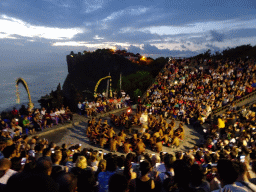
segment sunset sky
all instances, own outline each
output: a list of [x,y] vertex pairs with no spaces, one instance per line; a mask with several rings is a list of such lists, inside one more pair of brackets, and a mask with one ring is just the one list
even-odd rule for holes
[[22,1],[18,0],[0,0],[0,50],[1,63],[11,65],[32,62],[51,62],[55,60],[61,62],[65,61],[65,55],[72,51],[76,52],[86,50],[92,51],[99,48],[110,48],[125,49],[134,53],[140,53],[154,58],[162,56],[189,56],[197,54],[209,49],[214,51],[245,44],[256,45],[256,0],[157,0],[75,0],[26,0]]

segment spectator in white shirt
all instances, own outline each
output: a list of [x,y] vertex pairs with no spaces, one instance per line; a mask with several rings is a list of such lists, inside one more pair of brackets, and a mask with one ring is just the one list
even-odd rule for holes
[[63,115],[65,114],[65,108],[63,106],[60,110],[60,114]]
[[46,109],[44,108],[42,108],[41,112],[41,116],[42,114],[44,116],[46,112]]
[[130,103],[130,96],[127,94],[125,98],[126,103],[129,107]]
[[55,109],[55,113],[57,117],[57,119],[58,117],[63,125],[64,121],[64,120],[60,113],[60,110],[59,112],[58,108]]
[[0,183],[5,184],[6,184],[8,180],[13,174],[17,173],[17,172],[9,168],[11,168],[11,162],[9,159],[5,158],[4,158],[0,160]]
[[235,181],[236,185],[237,185],[244,188],[245,190],[252,191],[256,191],[256,185],[250,182],[247,176],[247,174],[249,171],[245,163],[239,162],[238,163],[239,169],[239,173],[236,183]]
[[217,166],[218,173],[222,188],[220,189],[214,190],[214,192],[225,191],[233,191],[246,192],[249,190],[244,189],[244,188],[237,185],[235,183],[238,177],[238,172],[237,167],[233,161],[224,159],[223,160],[219,160]]
[[78,111],[81,116],[82,110],[82,104],[79,100],[77,107],[78,107]]

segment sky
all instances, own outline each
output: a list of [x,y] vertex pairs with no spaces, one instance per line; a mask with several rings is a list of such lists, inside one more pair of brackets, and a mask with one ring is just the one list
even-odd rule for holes
[[21,0],[0,0],[0,65],[9,65],[9,66],[40,62],[46,63],[59,62],[65,63],[65,56],[72,51],[76,52],[91,51],[101,48],[106,48],[125,49],[130,52],[137,53],[155,58],[163,56],[177,56],[186,57],[198,54],[210,49],[214,52],[230,47],[247,44],[256,45],[256,0],[128,0]]

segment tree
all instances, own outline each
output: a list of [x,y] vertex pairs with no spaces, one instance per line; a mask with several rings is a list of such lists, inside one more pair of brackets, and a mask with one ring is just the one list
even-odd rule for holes
[[211,54],[211,50],[209,48],[207,51],[203,53],[203,57],[206,58],[210,58]]
[[222,55],[221,52],[217,51],[216,51],[214,55],[212,56],[217,59],[221,59]]
[[[136,89],[134,92],[134,98],[138,98],[139,95],[141,98],[142,94],[142,93],[140,89]],[[136,99],[136,101],[137,101],[137,100]]]
[[[122,89],[128,93],[130,94],[131,98],[137,98],[137,96],[141,96],[143,92],[145,92],[148,87],[152,84],[153,78],[149,71],[138,71],[135,73],[133,73],[129,75],[125,76],[122,77]],[[119,81],[117,85],[117,86],[119,90],[120,81]]]

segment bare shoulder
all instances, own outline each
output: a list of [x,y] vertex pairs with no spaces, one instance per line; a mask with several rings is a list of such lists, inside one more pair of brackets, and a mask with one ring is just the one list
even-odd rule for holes
[[155,183],[153,179],[151,181],[151,189],[154,189],[155,187]]

